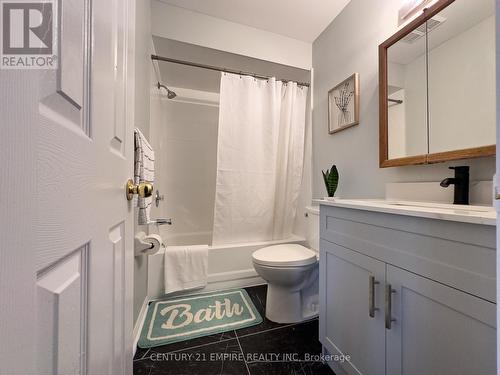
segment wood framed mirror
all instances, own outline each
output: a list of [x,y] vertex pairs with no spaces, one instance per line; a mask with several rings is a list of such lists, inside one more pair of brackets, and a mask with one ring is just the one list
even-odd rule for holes
[[381,168],[408,165],[426,164],[495,155],[496,130],[495,45],[495,0],[439,0],[432,6],[424,9],[422,13],[379,46],[379,163]]

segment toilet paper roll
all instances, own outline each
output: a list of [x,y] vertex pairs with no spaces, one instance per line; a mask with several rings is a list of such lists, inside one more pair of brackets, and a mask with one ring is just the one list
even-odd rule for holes
[[144,255],[151,255],[155,254],[160,250],[162,242],[162,238],[157,234],[151,234],[142,238],[141,242],[145,243],[150,245],[140,252]]

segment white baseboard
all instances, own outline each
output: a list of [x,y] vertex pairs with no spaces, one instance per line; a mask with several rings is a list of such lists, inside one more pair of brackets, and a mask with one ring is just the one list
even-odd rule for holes
[[136,322],[134,327],[133,334],[134,341],[133,344],[133,356],[135,356],[137,348],[137,346],[144,323],[146,316],[149,300],[148,298],[145,298]]
[[215,281],[209,282],[208,285],[201,291],[210,291],[231,289],[240,288],[244,288],[259,285],[266,284],[267,282],[259,276],[255,275],[250,277],[235,279],[231,279]]
[[208,274],[208,283],[215,283],[227,281],[251,279],[252,278],[259,277],[254,268],[250,269],[246,269],[219,273]]
[[[249,269],[218,273],[208,275],[208,283],[205,288],[197,290],[196,293],[200,293],[238,288],[243,288],[257,285],[266,284],[266,281],[259,276],[253,268]],[[187,291],[187,293],[193,293],[188,291]]]

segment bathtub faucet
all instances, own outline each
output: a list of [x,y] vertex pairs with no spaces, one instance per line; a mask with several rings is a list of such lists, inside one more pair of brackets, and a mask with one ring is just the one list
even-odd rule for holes
[[159,219],[154,220],[149,223],[151,224],[155,224],[159,226],[162,225],[172,225],[172,219],[159,218]]

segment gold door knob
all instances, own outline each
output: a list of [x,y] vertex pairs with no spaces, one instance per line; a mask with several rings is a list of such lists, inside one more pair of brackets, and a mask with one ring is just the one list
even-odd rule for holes
[[137,185],[134,184],[132,179],[129,179],[126,184],[126,196],[129,201],[133,199],[133,194],[137,194],[140,196],[138,197],[146,198],[152,196],[152,195],[154,188],[152,184],[147,182],[142,182]]

